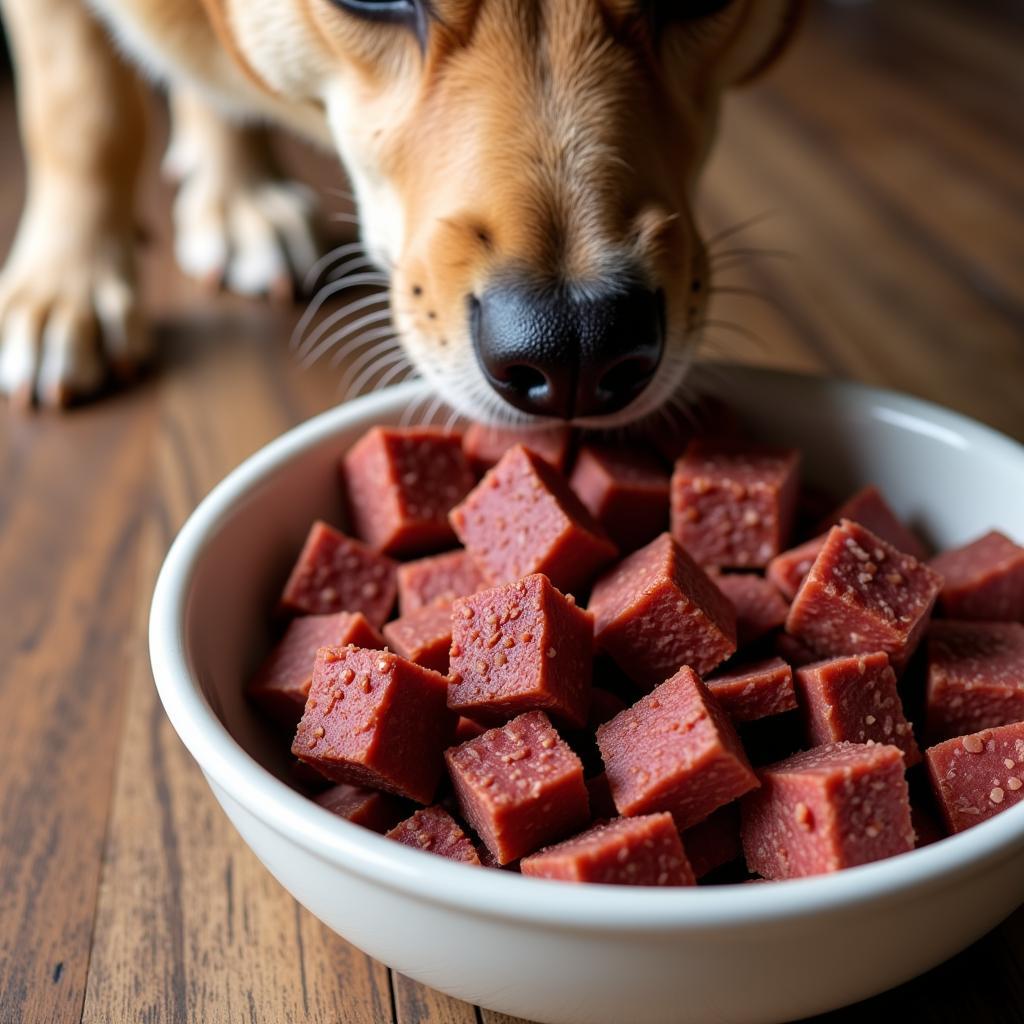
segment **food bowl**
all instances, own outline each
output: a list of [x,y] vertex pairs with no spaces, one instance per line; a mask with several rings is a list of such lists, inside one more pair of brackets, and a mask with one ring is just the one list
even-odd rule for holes
[[[300,425],[249,458],[206,497],[175,539],[158,580],[150,620],[150,650],[156,683],[168,716],[240,834],[276,878],[312,913],[359,948],[420,982],[486,1007],[552,1024],[761,1024],[792,1020],[860,1000],[922,973],[970,944],[1024,902],[1024,806],[1017,806],[962,834],[896,858],[827,876],[769,884],[657,889],[562,884],[463,865],[402,846],[331,814],[286,785],[283,742],[269,733],[242,699],[243,682],[265,651],[268,613],[313,518],[341,518],[336,466],[340,454],[373,424],[394,423],[423,393],[420,385],[402,385],[343,405]],[[919,400],[859,385],[765,370],[719,366],[714,375],[717,391],[739,411],[755,437],[802,448],[806,477],[841,494],[867,482],[877,482],[899,514],[940,547],[960,544],[994,526],[1018,537],[1024,525],[1024,447],[978,423]]]

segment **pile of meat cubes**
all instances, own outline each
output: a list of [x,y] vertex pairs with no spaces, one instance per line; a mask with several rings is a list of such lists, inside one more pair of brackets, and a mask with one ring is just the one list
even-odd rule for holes
[[248,688],[249,695],[289,736],[297,781],[327,810],[417,849],[473,865],[574,882],[672,886],[807,876],[879,860],[972,826],[1024,799],[1024,549],[997,532],[930,559],[922,541],[897,519],[878,489],[869,486],[823,517],[821,496],[800,486],[800,454],[727,436],[690,439],[663,461],[652,447],[576,441],[567,430],[521,433],[474,426],[463,435],[429,429],[374,428],[346,453],[339,466],[350,533],[315,522],[280,597],[283,633]]

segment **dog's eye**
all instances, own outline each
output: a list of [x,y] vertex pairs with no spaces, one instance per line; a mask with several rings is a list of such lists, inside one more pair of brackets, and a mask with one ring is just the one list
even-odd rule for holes
[[332,0],[336,5],[353,14],[369,20],[401,23],[417,27],[422,17],[422,4],[417,0]]

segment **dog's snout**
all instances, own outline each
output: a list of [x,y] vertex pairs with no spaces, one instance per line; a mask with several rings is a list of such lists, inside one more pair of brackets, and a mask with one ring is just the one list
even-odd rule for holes
[[605,416],[623,409],[645,389],[654,376],[662,356],[664,341],[664,300],[661,293],[636,283],[594,290],[559,288],[540,289],[527,283],[507,282],[488,288],[479,299],[472,299],[471,330],[476,356],[491,387],[511,405],[530,414],[567,419]]

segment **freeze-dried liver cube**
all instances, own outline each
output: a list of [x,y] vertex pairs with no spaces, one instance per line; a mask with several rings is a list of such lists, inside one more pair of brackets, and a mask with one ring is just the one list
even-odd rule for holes
[[1017,623],[989,623],[966,621],[936,620],[929,626],[927,637],[928,676],[926,702],[926,725],[929,737],[941,739],[1024,720],[1024,625]]
[[963,831],[1024,800],[1024,722],[1018,722],[950,739],[926,750],[925,757],[934,792],[946,823],[951,832]]
[[436,805],[419,810],[387,832],[386,837],[415,849],[435,854],[455,861],[479,866],[481,862],[476,849],[457,822],[444,808]]
[[314,802],[335,814],[363,827],[382,834],[392,828],[407,812],[406,806],[394,796],[364,787],[340,783],[322,792],[314,798]]
[[446,675],[449,667],[449,651],[451,644],[452,633],[450,608],[443,606],[425,606],[385,624],[383,628],[384,637],[392,650],[408,660]]
[[715,869],[738,859],[741,855],[739,803],[735,802],[718,809],[703,821],[687,829],[681,838],[695,877],[700,879]]
[[341,466],[354,532],[373,548],[392,554],[421,554],[451,545],[454,539],[447,514],[472,489],[474,477],[463,454],[460,435],[427,428],[404,429],[377,427],[366,433],[345,455]]
[[784,879],[831,872],[882,859],[913,849],[914,839],[902,751],[892,745],[842,743],[816,747],[758,771],[762,788],[742,800],[742,841],[748,868],[766,879]]
[[519,444],[508,451],[450,516],[455,531],[478,565],[493,584],[509,582],[534,573],[545,573],[563,593],[586,587],[597,572],[616,557],[617,548],[554,468]]
[[780,658],[774,657],[731,667],[707,679],[706,685],[719,704],[734,721],[751,721],[786,712],[797,707],[792,668]]
[[830,530],[824,545],[792,603],[785,629],[823,656],[885,651],[897,672],[905,665],[924,632],[942,581],[938,574],[912,557],[901,552],[856,523],[846,520]]
[[286,583],[280,601],[282,611],[297,615],[361,612],[374,627],[379,628],[388,617],[395,602],[396,588],[396,563],[321,521],[317,521],[312,526],[296,563]]
[[684,456],[676,463],[671,485],[671,512],[672,534],[699,564],[728,568],[763,567],[784,548],[792,528],[798,491],[800,456],[796,450],[761,447],[738,441],[696,441],[690,443]]
[[787,599],[793,599],[825,544],[826,534],[805,542],[776,556],[768,564],[766,572],[767,579],[776,586]]
[[736,611],[737,644],[741,648],[756,641],[784,624],[788,613],[789,604],[772,582],[752,573],[716,573],[710,577],[720,591],[726,596]]
[[572,437],[571,429],[567,426],[538,429],[522,429],[502,428],[473,423],[466,431],[463,440],[463,449],[471,466],[477,474],[483,474],[497,463],[506,452],[517,444],[521,444],[560,472],[564,471],[568,462]]
[[968,545],[939,554],[929,564],[945,579],[939,601],[943,612],[951,618],[999,621],[1024,621],[1024,549],[999,531],[991,531]]
[[450,708],[480,721],[497,724],[528,710],[544,710],[561,723],[577,728],[585,725],[590,696],[593,629],[592,616],[558,591],[544,575],[536,574],[455,601],[451,613],[452,631],[448,701]]
[[610,655],[624,672],[639,685],[649,690],[685,664],[702,673],[710,670],[736,651],[735,612],[731,603],[686,552],[666,533],[613,567],[594,586],[589,607],[595,618],[595,638],[598,649]]
[[809,741],[814,746],[843,741],[858,743],[872,742],[895,745],[903,752],[908,767],[920,762],[921,756],[898,695],[896,678],[887,656],[882,651],[869,654],[846,656],[815,663],[797,670],[796,679]]
[[452,734],[456,718],[446,706],[447,678],[388,652],[346,647],[321,649],[317,653],[310,692],[292,746],[292,753],[332,780],[384,790],[426,804],[433,798],[442,770],[442,752]]
[[682,886],[696,883],[672,816],[664,813],[631,818],[620,818],[593,826],[580,834],[522,859],[521,874],[534,877],[580,883],[652,886]]
[[621,814],[628,816],[664,811],[672,814],[679,829],[689,828],[758,784],[732,723],[693,670],[686,666],[646,696],[597,730],[597,739],[615,804]]
[[586,443],[579,451],[569,482],[574,491],[623,552],[631,551],[645,544],[667,529],[669,516],[669,475],[660,460],[647,449]]
[[460,597],[472,594],[486,585],[480,572],[469,553],[461,549],[408,562],[398,566],[397,577],[400,612],[403,616],[428,605],[439,604],[449,604]]
[[872,533],[886,541],[898,550],[910,555],[920,561],[927,559],[928,551],[918,537],[898,518],[876,486],[870,484],[857,492],[827,518],[820,527],[823,532],[845,519],[856,522]]
[[269,714],[290,728],[294,728],[301,717],[310,687],[315,656],[319,647],[353,645],[368,648],[383,648],[384,640],[361,613],[342,613],[304,616],[290,622],[284,634],[248,685],[248,695]]
[[445,757],[462,814],[483,841],[498,863],[504,865],[583,828],[589,820],[588,800],[581,762],[550,724],[543,712],[533,711],[446,752]]

